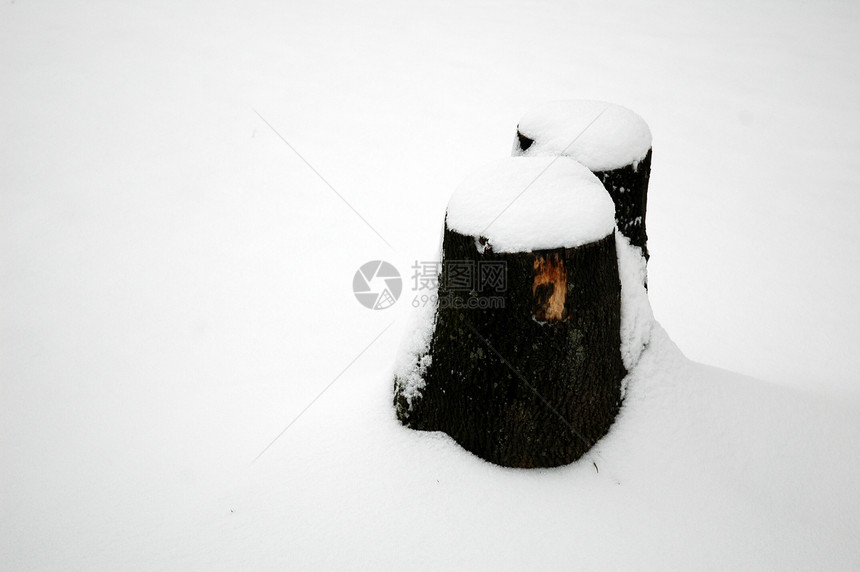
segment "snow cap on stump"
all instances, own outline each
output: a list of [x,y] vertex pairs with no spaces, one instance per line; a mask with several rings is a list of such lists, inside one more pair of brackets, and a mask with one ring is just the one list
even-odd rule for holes
[[514,144],[513,154],[530,156],[561,155],[571,157],[594,172],[608,171],[630,165],[636,165],[647,155],[652,143],[651,131],[645,121],[633,111],[619,105],[600,101],[580,100],[546,102],[527,113],[518,124],[518,137]]
[[527,252],[565,247],[572,248],[600,240],[612,233],[615,225],[615,211],[613,202],[600,181],[588,168],[567,157],[511,157],[491,163],[476,171],[457,188],[448,204],[446,222],[448,228],[463,235],[483,238],[494,252]]

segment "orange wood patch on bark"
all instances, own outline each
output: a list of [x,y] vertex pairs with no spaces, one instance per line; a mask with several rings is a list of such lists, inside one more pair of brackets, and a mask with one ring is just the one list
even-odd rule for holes
[[565,313],[565,303],[567,288],[567,276],[564,261],[556,253],[548,256],[537,256],[534,262],[533,301],[535,319],[546,322],[560,321],[566,318]]

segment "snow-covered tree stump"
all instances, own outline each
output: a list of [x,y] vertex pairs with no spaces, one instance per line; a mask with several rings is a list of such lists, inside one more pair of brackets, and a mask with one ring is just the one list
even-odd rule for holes
[[[496,464],[515,467],[550,467],[574,462],[608,431],[621,405],[621,382],[626,374],[620,350],[620,286],[614,227],[614,205],[598,179],[585,167],[569,159],[513,157],[492,165],[466,180],[453,195],[447,209],[442,248],[443,264],[439,281],[438,302],[415,333],[397,369],[395,380],[395,405],[400,422],[417,430],[444,431],[470,452]],[[500,307],[497,273],[490,287],[482,282],[481,269],[502,265],[506,271]],[[473,268],[475,282],[464,286],[462,268]],[[491,296],[496,303],[481,304],[483,296]]]
[[644,256],[648,259],[646,224],[647,195],[651,162],[651,133],[645,121],[635,113],[621,106],[599,101],[573,100],[549,102],[525,114],[518,125],[512,155],[541,156],[568,156],[588,167],[602,182],[615,203],[617,225],[620,232],[629,239],[632,245],[641,248]]

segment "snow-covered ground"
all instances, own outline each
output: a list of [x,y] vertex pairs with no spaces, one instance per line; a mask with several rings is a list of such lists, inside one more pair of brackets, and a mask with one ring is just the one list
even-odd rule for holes
[[[853,2],[429,2],[43,2],[16,0],[0,5],[0,563],[0,570],[173,570],[334,568],[499,569],[503,568],[858,569],[860,563],[860,305],[855,298],[860,270],[860,4]],[[517,120],[537,103],[569,97],[615,101],[641,114],[652,129],[654,149],[649,207],[649,295],[659,327],[630,381],[625,409],[611,432],[587,457],[567,468],[535,471],[501,469],[472,457],[442,435],[411,432],[397,425],[390,402],[392,362],[411,308],[411,265],[434,257],[449,195],[475,167],[509,155]],[[372,259],[387,259],[399,267],[408,286],[390,310],[369,311],[356,302],[351,289],[354,271]],[[375,230],[371,230],[261,119],[262,115]],[[251,462],[333,379],[335,383],[256,462]]]

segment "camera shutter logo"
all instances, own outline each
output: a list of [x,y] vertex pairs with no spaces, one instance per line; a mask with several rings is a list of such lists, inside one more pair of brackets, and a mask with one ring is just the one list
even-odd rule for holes
[[394,266],[386,261],[375,260],[363,264],[354,275],[353,284],[353,290],[357,300],[364,306],[370,309],[379,310],[391,307],[398,299],[402,291],[402,280],[400,274]]

